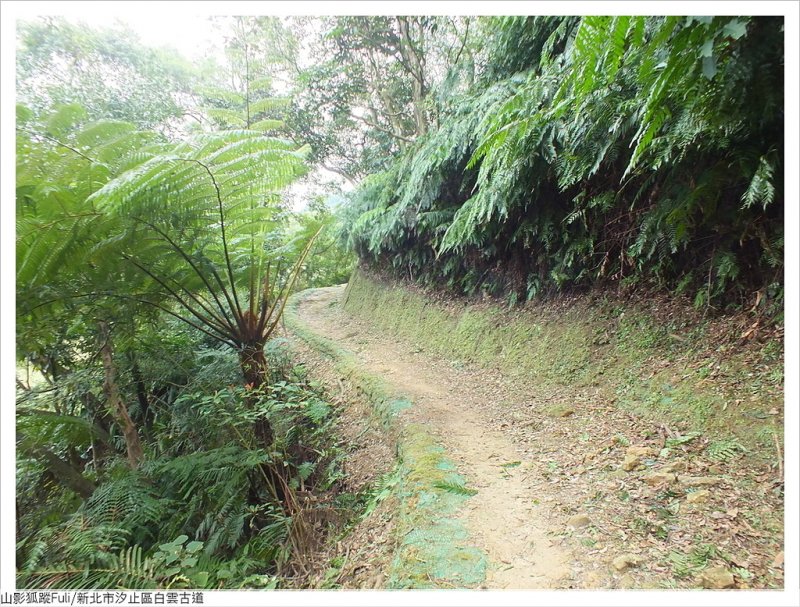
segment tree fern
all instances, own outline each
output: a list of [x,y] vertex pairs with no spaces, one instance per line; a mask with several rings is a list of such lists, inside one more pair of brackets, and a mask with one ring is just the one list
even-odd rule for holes
[[[90,288],[112,297],[153,306],[240,352],[243,373],[248,384],[260,385],[267,377],[263,346],[277,325],[288,297],[316,235],[312,233],[296,258],[285,265],[282,251],[271,250],[266,238],[281,212],[280,191],[305,171],[306,148],[250,130],[203,133],[174,145],[152,145],[155,140],[121,123],[108,123],[79,130],[79,113],[73,107],[55,122],[75,130],[74,134],[61,129],[64,141],[55,142],[55,152],[42,145],[41,150],[60,178],[66,168],[80,164],[79,182],[61,188],[72,209],[65,219],[64,204],[58,204],[51,193],[29,188],[22,190],[29,206],[22,214],[22,235],[18,239],[18,280],[33,298],[22,307],[33,311],[43,305],[41,285],[57,282],[57,268],[86,265],[97,270]],[[18,185],[52,183],[52,179],[23,168]],[[129,271],[135,271],[122,290],[102,278]],[[68,143],[73,140],[84,143],[85,154]],[[23,133],[50,142],[29,128]],[[271,441],[269,428],[263,427],[263,441]],[[28,146],[30,141],[20,136],[19,146]],[[89,154],[103,154],[104,163]],[[144,153],[135,145],[145,143]]]
[[[782,129],[780,20],[719,17],[617,17],[550,20],[498,18],[487,48],[526,59],[527,71],[503,74],[502,79],[488,77],[452,105],[440,127],[408,148],[385,172],[367,180],[355,197],[349,239],[360,257],[379,268],[428,283],[462,284],[472,293],[491,276],[496,289],[520,291],[550,275],[558,288],[623,277],[629,271],[668,287],[683,285],[684,268],[700,263],[692,282],[700,290],[699,277],[710,272],[714,285],[709,294],[714,301],[727,291],[759,288],[760,272],[736,273],[736,268],[756,267],[765,243],[747,227],[765,220],[771,233],[780,233],[782,184],[775,177],[782,158],[774,144]],[[581,203],[607,191],[606,203],[588,208]],[[716,74],[704,73],[703,62],[713,57]],[[525,41],[529,46],[511,51],[509,40]],[[489,54],[489,61],[503,67],[509,60]],[[429,255],[432,241],[437,255]]]

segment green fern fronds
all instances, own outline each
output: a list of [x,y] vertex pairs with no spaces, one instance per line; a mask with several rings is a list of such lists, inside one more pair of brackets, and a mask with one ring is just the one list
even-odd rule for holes
[[702,436],[702,433],[698,432],[688,432],[682,435],[677,435],[674,437],[667,438],[664,445],[668,448],[674,447],[686,444],[691,442]]
[[747,451],[738,441],[731,439],[724,439],[710,443],[706,449],[709,458],[713,460],[723,462],[740,457]]
[[466,487],[464,484],[452,481],[437,481],[434,485],[436,488],[459,495],[466,496],[471,496],[475,495],[479,492],[474,489]]
[[708,544],[702,544],[697,546],[687,553],[683,552],[673,551],[667,555],[667,559],[672,565],[673,571],[676,577],[683,578],[693,576],[703,570],[708,564],[713,559],[720,555],[719,551],[714,545]]

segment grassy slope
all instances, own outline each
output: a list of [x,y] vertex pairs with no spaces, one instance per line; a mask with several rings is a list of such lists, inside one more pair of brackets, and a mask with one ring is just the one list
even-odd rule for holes
[[705,320],[685,307],[663,299],[633,304],[610,298],[585,297],[509,310],[493,304],[440,301],[427,293],[383,282],[356,271],[348,287],[345,308],[397,336],[411,341],[420,347],[454,359],[500,369],[508,376],[553,385],[595,387],[622,408],[686,431],[699,431],[718,441],[733,441],[756,457],[775,458],[777,439],[782,439],[783,376],[783,340],[777,337],[761,342],[740,338],[746,318]]

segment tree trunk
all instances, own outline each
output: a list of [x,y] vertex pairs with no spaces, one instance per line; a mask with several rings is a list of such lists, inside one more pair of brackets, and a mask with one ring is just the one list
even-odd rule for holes
[[109,328],[105,320],[99,323],[101,343],[100,353],[105,373],[103,389],[105,394],[108,408],[122,428],[126,444],[128,460],[131,468],[135,469],[144,458],[143,451],[138,432],[120,395],[118,386],[116,382],[116,370],[113,360],[113,353]]
[[85,499],[91,496],[96,487],[94,483],[84,477],[80,471],[45,447],[40,445],[36,445],[22,435],[18,434],[18,444],[22,446],[20,448],[40,461],[52,475],[55,480],[63,486],[73,491]]
[[[240,364],[244,376],[246,388],[252,391],[257,390],[266,383],[268,366],[264,350],[264,345],[260,343],[245,345],[239,352]],[[275,438],[269,419],[261,418],[256,421],[254,428],[256,437],[261,446],[265,448],[270,446]],[[251,396],[247,398],[250,405],[254,403],[255,397]]]
[[[417,132],[418,137],[428,132],[428,122],[424,105],[424,100],[427,93],[425,80],[424,69],[425,58],[422,49],[415,46],[410,29],[413,23],[406,17],[398,16],[397,20],[400,33],[400,41],[399,48],[404,66],[412,77],[412,102]],[[423,29],[416,20],[413,24],[417,26],[419,37],[420,47],[423,40]]]
[[110,429],[113,422],[113,419],[102,402],[91,393],[85,393],[81,399],[85,408],[90,415],[91,421],[97,430],[91,433],[91,446],[93,465],[97,471],[101,470],[102,463],[108,453],[113,452],[113,443],[110,436]]
[[131,373],[134,381],[135,389],[141,413],[141,420],[145,430],[145,435],[149,437],[148,431],[152,429],[153,419],[153,415],[149,405],[149,401],[145,384],[136,356],[130,353],[129,358],[131,366]]

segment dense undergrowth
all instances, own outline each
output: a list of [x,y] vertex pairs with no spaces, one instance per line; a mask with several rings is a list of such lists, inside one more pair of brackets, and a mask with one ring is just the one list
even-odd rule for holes
[[751,306],[772,316],[780,315],[783,295],[783,19],[763,17],[507,17],[493,19],[487,31],[487,62],[476,81],[451,98],[437,125],[394,158],[386,170],[368,177],[347,210],[348,239],[364,264],[402,278],[463,293],[506,296],[511,303],[545,294],[602,284],[631,286],[644,284],[691,296],[698,307],[721,310]]
[[[101,416],[90,419],[80,413],[85,381],[92,385],[92,368],[80,377],[69,375],[49,386],[39,385],[19,396],[19,429],[22,434],[44,437],[52,458],[68,460],[74,474],[82,479],[84,491],[66,485],[56,469],[42,464],[41,447],[22,448],[18,462],[17,497],[18,531],[17,555],[18,587],[79,588],[269,588],[302,585],[305,558],[322,543],[329,532],[342,529],[369,496],[344,492],[341,451],[330,432],[336,414],[319,390],[290,359],[286,340],[273,340],[267,348],[272,371],[271,382],[254,395],[243,384],[235,354],[218,349],[176,326],[173,332],[149,343],[161,351],[139,361],[138,380],[124,372],[124,388],[134,394],[137,384],[144,385],[149,409],[132,405],[131,417],[142,426],[145,461],[133,470],[119,451],[124,448],[117,426]],[[267,448],[260,447],[253,432],[254,422],[263,416],[273,422],[275,441]]]

